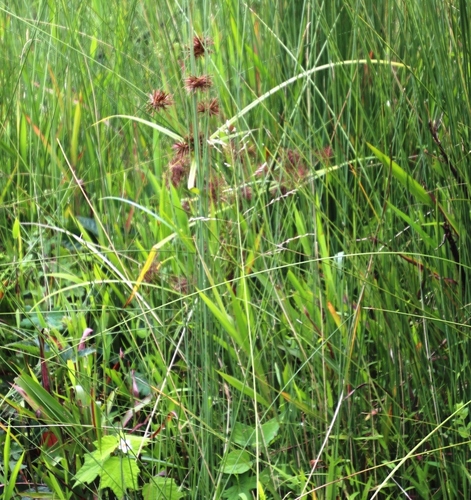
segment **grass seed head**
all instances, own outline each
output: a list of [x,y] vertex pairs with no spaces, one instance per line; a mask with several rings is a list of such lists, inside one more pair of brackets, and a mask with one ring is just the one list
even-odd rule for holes
[[185,79],[185,89],[190,93],[194,93],[198,91],[205,91],[209,90],[212,86],[212,81],[210,75],[204,75],[200,76],[190,76]]
[[149,94],[149,100],[147,104],[147,108],[151,113],[157,112],[161,110],[165,110],[165,109],[174,104],[173,97],[172,95],[168,93],[161,90],[155,90]]
[[217,98],[214,98],[209,101],[207,101],[199,102],[197,106],[197,111],[200,113],[207,113],[211,116],[214,116],[219,114],[219,104]]
[[213,41],[209,38],[205,38],[198,36],[194,36],[193,41],[193,52],[195,59],[198,58],[202,57],[205,53],[209,52],[208,47],[211,45],[213,45]]
[[190,151],[193,149],[193,145],[191,141],[187,139],[182,140],[184,141],[180,141],[173,144],[172,147],[175,153],[175,158],[180,159],[184,158],[184,157],[189,155]]
[[170,181],[175,188],[179,187],[187,175],[188,171],[188,162],[183,159],[178,159],[169,164]]

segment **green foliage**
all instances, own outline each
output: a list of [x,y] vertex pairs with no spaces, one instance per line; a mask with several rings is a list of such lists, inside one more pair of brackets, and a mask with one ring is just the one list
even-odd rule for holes
[[[99,441],[93,443],[96,448],[96,451],[86,454],[84,463],[75,476],[76,481],[74,487],[83,483],[91,483],[98,475],[100,479],[99,489],[109,488],[114,492],[117,497],[122,498],[127,490],[138,490],[138,478],[140,471],[137,460],[137,455],[146,444],[149,439],[138,436],[124,435],[115,435],[105,436]],[[120,454],[111,456],[118,449]]]
[[470,445],[469,278],[471,266],[469,168],[471,72],[469,10],[466,0],[382,2],[371,0],[215,2],[208,0],[157,3],[152,0],[0,2],[1,81],[0,192],[0,433],[2,498],[189,498],[469,498]]

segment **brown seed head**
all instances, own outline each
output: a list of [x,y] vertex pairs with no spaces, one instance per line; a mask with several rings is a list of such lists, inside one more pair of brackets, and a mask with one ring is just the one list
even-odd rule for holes
[[147,104],[147,108],[149,112],[154,112],[162,110],[174,104],[173,97],[172,95],[168,93],[161,90],[154,90],[149,96],[149,100]]
[[192,145],[189,140],[185,139],[183,141],[177,142],[172,145],[172,149],[173,149],[175,153],[175,157],[178,159],[182,159],[183,158],[189,154],[192,148]]
[[223,178],[214,176],[209,183],[208,189],[210,198],[213,203],[217,203],[223,201],[224,201],[224,197],[222,193],[224,185]]
[[317,158],[321,161],[325,162],[329,162],[329,158],[330,159],[334,157],[334,153],[332,148],[330,145],[326,145],[328,146],[325,146],[320,150],[315,151],[314,153]]
[[300,153],[297,151],[291,149],[287,149],[289,150],[286,150],[286,167],[291,170],[296,170],[302,162]]
[[197,91],[205,91],[212,87],[212,81],[209,75],[203,75],[201,76],[190,76],[185,79],[185,88],[189,93],[193,93]]
[[144,276],[143,281],[147,283],[151,283],[155,281],[155,280],[158,275],[159,268],[159,264],[154,262],[147,271]]
[[298,151],[290,149],[286,149],[284,153],[284,165],[288,174],[289,173],[294,178],[302,179],[306,177],[308,173],[308,169],[304,163],[301,155]]
[[175,188],[179,187],[183,181],[188,172],[188,162],[183,159],[177,159],[172,162],[169,166],[170,181]]
[[193,39],[193,49],[194,57],[197,58],[201,57],[206,53],[204,52],[209,52],[208,47],[213,44],[213,41],[209,38],[205,38],[197,36],[196,35]]
[[173,277],[170,277],[170,283],[173,289],[180,293],[184,294],[188,293],[188,288],[189,286],[188,279],[184,277],[175,276],[171,276]]
[[252,199],[253,193],[251,187],[245,186],[246,187],[242,187],[241,195],[242,197],[243,198],[250,202]]
[[197,106],[197,111],[200,113],[207,113],[211,116],[214,116],[219,114],[219,104],[217,98],[213,98],[212,100],[208,101],[199,102]]

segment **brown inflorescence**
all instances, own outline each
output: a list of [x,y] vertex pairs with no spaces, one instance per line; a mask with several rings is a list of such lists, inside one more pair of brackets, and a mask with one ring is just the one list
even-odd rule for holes
[[302,159],[301,154],[297,151],[288,148],[285,152],[285,165],[288,172],[292,175],[294,175],[302,179],[307,176],[308,170]]
[[321,161],[327,163],[328,163],[331,158],[333,158],[334,154],[332,147],[328,145],[319,150],[314,152],[315,156]]
[[172,145],[172,149],[174,150],[175,154],[175,158],[180,159],[181,159],[188,155],[193,148],[193,142],[188,140],[189,139],[184,139],[184,140],[177,142]]
[[213,41],[209,38],[205,38],[197,36],[194,36],[193,41],[193,52],[195,59],[198,58],[202,57],[207,51],[208,53],[208,47],[213,44]]
[[209,195],[212,202],[216,204],[217,202],[221,201],[221,189],[223,185],[222,179],[218,177],[214,177],[210,180],[209,185]]
[[170,181],[175,188],[179,187],[186,176],[187,176],[189,168],[189,163],[187,158],[177,158],[171,162],[169,166],[169,173]]
[[149,94],[149,100],[147,104],[147,108],[151,113],[158,111],[163,110],[170,106],[174,104],[173,97],[172,95],[164,91],[160,90],[155,90]]
[[201,76],[190,76],[185,79],[185,89],[190,93],[194,93],[198,91],[205,91],[212,87],[212,81],[209,75],[203,75]]
[[197,106],[197,111],[200,113],[207,113],[211,116],[218,115],[219,113],[219,104],[217,98],[214,98],[209,101],[207,101],[199,102]]

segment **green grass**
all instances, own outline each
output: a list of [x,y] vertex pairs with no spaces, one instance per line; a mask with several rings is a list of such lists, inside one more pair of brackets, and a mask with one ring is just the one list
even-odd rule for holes
[[[471,488],[467,462],[471,459],[469,311],[471,254],[468,173],[471,77],[469,8],[465,0],[382,2],[371,0],[221,2],[154,2],[147,0],[49,2],[38,0],[0,3],[0,45],[2,49],[0,116],[0,380],[0,479],[2,500],[29,490],[29,498],[152,498],[365,499],[380,498],[467,499]],[[188,77],[208,75],[211,88],[190,92]],[[148,99],[155,89],[164,92],[162,109],[152,111]],[[217,98],[218,114],[199,112]],[[200,57],[193,37],[203,40],[204,52]]]

